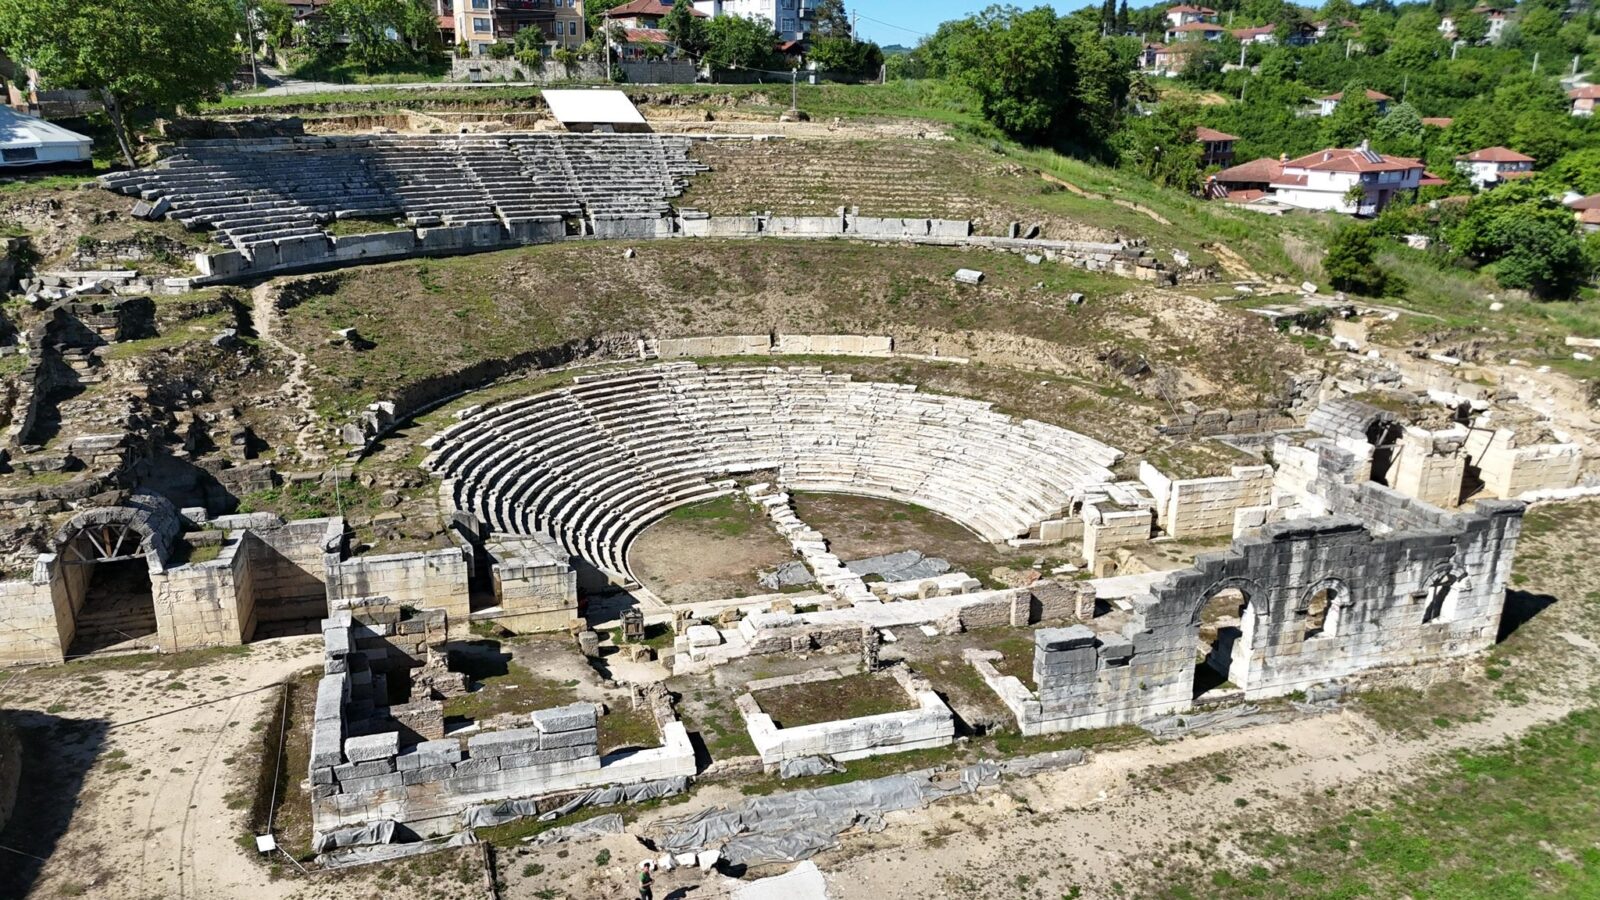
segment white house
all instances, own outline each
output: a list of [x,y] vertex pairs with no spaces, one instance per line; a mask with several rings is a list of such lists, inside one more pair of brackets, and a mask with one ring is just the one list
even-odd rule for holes
[[[1317,98],[1317,115],[1324,117],[1331,115],[1338,104],[1344,97],[1343,91]],[[1373,90],[1367,89],[1365,95],[1376,104],[1379,115],[1387,115],[1388,105],[1392,100],[1389,96]]]
[[1191,22],[1182,25],[1169,27],[1166,33],[1166,40],[1170,42],[1196,40],[1220,41],[1224,33],[1224,29],[1216,23],[1200,22]]
[[1231,30],[1232,36],[1243,44],[1277,44],[1275,23],[1262,26]]
[[815,4],[814,0],[694,0],[694,6],[696,10],[712,18],[728,15],[749,19],[763,18],[774,27],[781,41],[791,41],[804,40],[808,34]]
[[19,113],[6,106],[0,105],[0,171],[39,166],[87,166],[91,164],[92,142],[90,138],[41,119]]
[[[1330,148],[1281,163],[1281,170],[1270,178],[1269,191],[1273,199],[1285,205],[1305,209],[1330,211],[1361,215],[1375,215],[1402,191],[1416,191],[1423,177],[1424,169],[1421,160],[1401,157],[1386,157],[1371,150],[1364,141],[1361,146],[1351,149]],[[1351,193],[1355,187],[1361,187],[1362,197],[1359,202],[1352,202]]]
[[1594,115],[1595,110],[1600,104],[1600,85],[1584,85],[1570,90],[1567,95],[1570,102],[1570,114],[1574,116],[1586,117]]
[[1213,9],[1188,5],[1175,5],[1167,9],[1165,16],[1169,30],[1191,24],[1202,23],[1215,23],[1217,19],[1217,12]]
[[1456,167],[1467,174],[1473,185],[1480,190],[1492,187],[1504,181],[1530,177],[1533,173],[1534,158],[1501,146],[1497,146],[1474,151],[1456,158]]

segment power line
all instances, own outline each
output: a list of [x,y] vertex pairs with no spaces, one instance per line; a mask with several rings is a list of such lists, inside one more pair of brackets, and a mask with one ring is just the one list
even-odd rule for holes
[[919,37],[924,37],[928,36],[928,32],[920,30],[909,28],[891,23],[868,16],[864,14],[856,13],[858,18],[864,20],[880,25],[915,35]]

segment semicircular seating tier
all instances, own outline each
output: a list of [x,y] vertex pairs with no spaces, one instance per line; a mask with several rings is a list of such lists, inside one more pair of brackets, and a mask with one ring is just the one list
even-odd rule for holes
[[1109,482],[1120,450],[1062,428],[996,413],[985,401],[919,392],[913,385],[861,382],[814,367],[703,368],[691,363],[676,363],[579,378],[567,388],[466,411],[460,420],[427,440],[426,467],[441,478],[445,500],[504,534],[549,534],[570,552],[603,570],[630,577],[627,550],[637,534],[674,508],[735,491],[731,476],[769,471],[788,490],[857,494],[912,503],[943,514],[993,543],[1028,536],[1042,521],[1072,513],[1088,487]]
[[659,218],[670,213],[668,200],[681,194],[690,176],[708,168],[690,157],[687,137],[644,134],[497,133],[493,134],[324,136],[184,141],[152,167],[101,176],[105,187],[150,201],[168,200],[174,219],[191,229],[214,228],[238,251],[275,240],[328,234],[324,227],[338,219],[404,218],[409,226],[500,225],[510,230],[520,223],[585,216],[589,219]]

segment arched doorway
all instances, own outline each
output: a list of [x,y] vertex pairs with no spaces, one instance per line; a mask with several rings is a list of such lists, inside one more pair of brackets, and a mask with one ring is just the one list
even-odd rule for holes
[[1207,693],[1247,687],[1251,668],[1252,645],[1257,628],[1257,614],[1247,585],[1225,584],[1213,588],[1197,613],[1197,640],[1194,682],[1194,696],[1197,700]]
[[151,546],[146,533],[128,521],[113,521],[69,526],[56,556],[73,608],[73,632],[67,655],[78,656],[107,651],[147,650],[158,646],[158,628],[151,581]]

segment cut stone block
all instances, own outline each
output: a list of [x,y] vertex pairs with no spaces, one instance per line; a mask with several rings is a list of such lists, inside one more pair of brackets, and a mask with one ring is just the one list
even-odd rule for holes
[[594,704],[586,702],[580,702],[569,705],[537,711],[532,716],[535,729],[541,733],[577,731],[596,728],[597,718]]
[[348,738],[344,744],[345,755],[352,762],[362,762],[393,758],[399,754],[399,732],[385,732],[379,734]]

